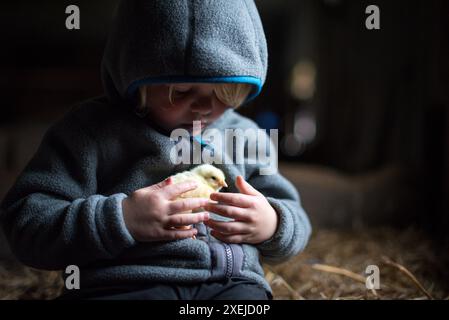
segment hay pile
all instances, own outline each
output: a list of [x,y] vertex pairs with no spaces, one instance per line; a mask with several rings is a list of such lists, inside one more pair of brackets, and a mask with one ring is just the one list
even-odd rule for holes
[[[275,294],[275,299],[432,299],[449,299],[449,276],[444,269],[445,264],[435,251],[429,239],[421,232],[411,229],[400,231],[388,228],[344,232],[340,231],[320,230],[313,235],[308,247],[302,254],[283,264],[273,267],[265,266],[267,277]],[[380,273],[380,290],[368,290],[365,283],[366,277],[365,272],[367,265],[378,265]]]
[[[306,250],[301,254],[287,262],[273,267],[265,264],[266,277],[274,291],[275,299],[428,299],[449,299],[448,275],[444,273],[444,264],[435,253],[431,244],[424,234],[412,229],[400,231],[386,228],[350,232],[344,231],[316,230]],[[14,264],[1,263],[0,268],[0,299],[52,299],[59,295],[62,289],[62,283],[58,272],[44,272]],[[365,267],[374,264],[380,268],[380,290],[372,291],[365,288]]]
[[63,283],[59,272],[52,272],[42,271],[30,268],[14,263],[0,263],[0,299],[16,300],[17,299],[27,300],[46,299],[53,299],[62,293]]

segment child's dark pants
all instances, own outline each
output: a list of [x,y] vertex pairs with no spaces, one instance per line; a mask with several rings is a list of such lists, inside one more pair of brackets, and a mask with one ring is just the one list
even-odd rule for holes
[[67,292],[57,299],[82,299],[105,300],[268,300],[272,299],[272,295],[261,286],[252,280],[234,277],[220,282],[207,282],[199,284],[189,285],[159,284],[151,284],[144,287],[128,287],[98,288],[86,290],[71,290]]

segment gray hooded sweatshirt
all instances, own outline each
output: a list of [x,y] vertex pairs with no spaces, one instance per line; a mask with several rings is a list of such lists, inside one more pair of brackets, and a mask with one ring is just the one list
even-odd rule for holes
[[[134,111],[137,101],[138,87],[143,84],[175,82],[237,82],[250,84],[254,87],[249,99],[254,98],[260,91],[265,80],[267,65],[267,50],[262,25],[253,0],[145,0],[125,0],[120,3],[115,22],[106,47],[102,65],[102,73],[105,95],[79,104],[47,131],[38,150],[1,203],[1,222],[12,250],[21,262],[33,267],[50,270],[63,270],[69,265],[77,265],[80,269],[81,288],[128,285],[139,285],[156,282],[186,284],[220,280],[236,276],[253,279],[271,293],[271,288],[264,278],[261,260],[270,263],[279,263],[297,254],[306,246],[311,230],[309,221],[300,204],[298,193],[289,181],[279,174],[261,175],[258,163],[216,164],[225,174],[229,187],[225,192],[238,192],[233,182],[239,174],[264,195],[278,214],[278,227],[273,237],[259,244],[226,244],[214,238],[204,224],[198,224],[198,238],[172,241],[144,242],[136,241],[127,230],[122,213],[122,200],[136,190],[156,183],[178,172],[188,169],[195,165],[173,164],[170,154],[175,142],[146,118],[137,116]],[[223,131],[227,129],[259,129],[254,122],[229,109],[210,127]],[[247,148],[247,139],[232,152],[241,152],[240,148]]]

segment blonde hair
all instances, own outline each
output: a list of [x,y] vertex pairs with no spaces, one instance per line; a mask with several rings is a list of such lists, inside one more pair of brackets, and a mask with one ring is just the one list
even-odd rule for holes
[[[247,98],[253,87],[249,84],[243,83],[218,83],[214,85],[213,90],[216,96],[221,102],[230,107],[237,108],[243,104]],[[148,112],[146,103],[147,101],[147,89],[145,85],[139,88],[140,95],[140,99],[139,104],[136,111],[139,113],[144,113]],[[173,90],[174,92],[174,84],[169,85],[169,92],[168,97],[171,104],[174,105]]]

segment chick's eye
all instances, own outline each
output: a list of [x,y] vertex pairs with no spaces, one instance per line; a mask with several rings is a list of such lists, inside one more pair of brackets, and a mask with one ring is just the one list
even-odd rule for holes
[[214,180],[216,180],[216,177],[212,176],[211,178]]

